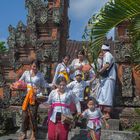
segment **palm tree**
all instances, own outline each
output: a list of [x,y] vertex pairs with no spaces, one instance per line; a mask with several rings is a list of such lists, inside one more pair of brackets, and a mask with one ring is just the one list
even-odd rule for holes
[[83,39],[89,41],[89,47],[92,54],[95,59],[97,58],[97,53],[99,50],[101,45],[102,45],[107,34],[111,29],[115,27],[120,23],[124,21],[129,20],[131,25],[130,31],[130,35],[134,43],[135,51],[133,50],[135,53],[133,53],[135,58],[139,51],[139,55],[140,53],[140,46],[136,44],[140,37],[140,1],[138,0],[110,0],[110,1],[106,3],[104,7],[102,8],[98,14],[92,16],[89,20],[88,24],[85,29],[85,31],[83,35]]
[[0,54],[2,52],[6,52],[7,50],[7,48],[5,46],[5,42],[1,41],[0,42]]

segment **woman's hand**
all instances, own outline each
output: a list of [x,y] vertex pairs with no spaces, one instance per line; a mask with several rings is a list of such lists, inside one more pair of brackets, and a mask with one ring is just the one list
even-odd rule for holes
[[14,90],[14,85],[12,83],[10,86],[11,91],[12,90]]

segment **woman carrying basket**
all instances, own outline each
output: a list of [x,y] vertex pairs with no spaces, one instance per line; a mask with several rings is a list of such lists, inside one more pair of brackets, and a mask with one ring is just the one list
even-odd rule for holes
[[[28,127],[29,129],[29,124],[30,124],[32,132],[30,140],[36,140],[37,122],[37,109],[38,107],[36,95],[40,93],[46,87],[46,83],[44,79],[44,77],[42,73],[38,71],[39,69],[39,62],[37,60],[33,60],[31,64],[31,69],[29,71],[25,71],[19,80],[20,81],[24,81],[27,85],[27,93],[24,99],[22,106],[22,116],[21,133],[19,139],[19,140],[23,140],[26,138],[26,134]],[[14,89],[14,87],[12,84],[11,89]]]
[[72,121],[72,117],[69,106],[72,101],[74,101],[76,105],[76,108],[79,115],[81,111],[80,103],[77,97],[71,91],[66,88],[66,84],[67,82],[65,78],[61,76],[56,80],[57,87],[58,88],[54,90],[50,93],[49,98],[47,102],[51,107],[50,118],[49,117],[48,130],[48,140],[66,140],[68,139],[68,135],[70,123],[70,117]]

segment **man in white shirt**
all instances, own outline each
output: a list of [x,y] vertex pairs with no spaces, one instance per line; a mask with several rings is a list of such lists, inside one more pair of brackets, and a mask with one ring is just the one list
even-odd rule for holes
[[78,71],[75,71],[75,77],[76,79],[67,85],[67,88],[72,90],[75,95],[77,96],[81,104],[82,109],[86,108],[85,107],[84,102],[84,91],[87,86],[91,86],[89,85],[96,79],[94,78],[90,79],[92,80],[86,81],[82,80],[82,72],[80,70],[76,70]]
[[102,67],[99,71],[98,74],[101,75],[100,87],[99,88],[97,95],[97,101],[98,101],[100,106],[102,107],[102,111],[107,113],[105,113],[105,114],[107,118],[110,118],[111,107],[113,106],[113,100],[115,88],[116,77],[116,73],[115,64],[114,58],[110,52],[110,46],[106,45],[102,45],[102,48],[101,48],[103,52],[103,62]]

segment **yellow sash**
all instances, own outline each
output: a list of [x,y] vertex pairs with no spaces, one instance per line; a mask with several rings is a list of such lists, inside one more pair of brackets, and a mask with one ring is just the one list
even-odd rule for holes
[[67,72],[66,71],[62,71],[58,73],[61,75],[65,75],[63,76],[65,77],[67,82],[69,81],[69,76]]
[[36,92],[34,87],[30,85],[27,85],[27,93],[22,105],[22,110],[25,110],[23,111],[27,110],[28,104],[33,105],[35,105],[35,92]]

